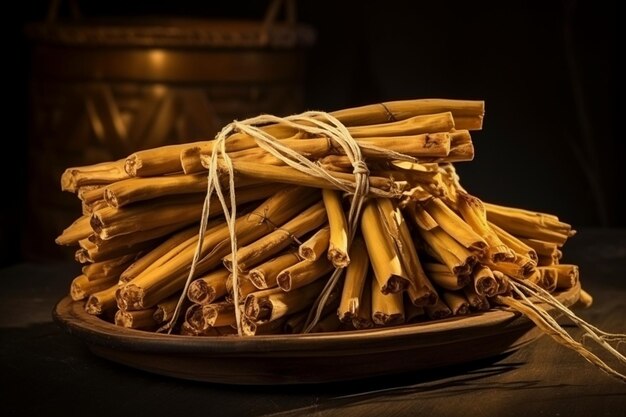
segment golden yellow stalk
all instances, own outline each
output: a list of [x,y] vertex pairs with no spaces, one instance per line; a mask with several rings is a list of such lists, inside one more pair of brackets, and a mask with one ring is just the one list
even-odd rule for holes
[[443,132],[407,136],[385,137],[375,137],[361,138],[356,140],[361,148],[362,155],[371,159],[390,159],[389,151],[396,152],[416,158],[429,160],[434,159],[443,161],[447,161],[450,150],[450,134]]
[[157,326],[157,322],[155,321],[153,316],[156,309],[154,307],[149,309],[134,311],[128,311],[118,310],[115,315],[114,321],[117,326],[134,329],[142,329],[149,330],[153,329]]
[[494,276],[493,272],[487,266],[479,265],[474,268],[472,275],[474,290],[479,294],[484,296],[491,297],[497,295],[499,287],[497,281]]
[[521,279],[527,278],[535,272],[536,267],[532,260],[521,255],[517,255],[513,261],[487,262],[486,265],[494,271],[499,271],[507,275]]
[[369,279],[366,279],[360,299],[359,306],[356,316],[352,320],[352,325],[357,329],[368,329],[373,327],[374,323],[372,320],[372,282],[376,280],[370,275]]
[[563,245],[569,237],[573,236],[576,232],[572,230],[570,225],[559,221],[557,217],[552,215],[533,212],[521,209],[517,209],[489,204],[486,205],[488,219],[492,222],[513,235],[532,239],[543,240],[549,242],[555,243],[559,246]]
[[[268,199],[256,208],[253,212],[239,216],[234,224],[235,234],[240,244],[245,245],[259,239],[275,227],[280,227],[288,220],[320,198],[319,193],[312,189],[296,188],[285,188]],[[184,284],[190,264],[196,249],[194,238],[190,245],[177,253],[158,267],[142,273],[122,288],[122,297],[134,302],[140,303],[142,298],[149,294],[158,292],[160,288],[177,279],[182,274],[185,278],[178,283],[179,287],[173,289],[172,293],[181,289]],[[198,276],[216,267],[230,251],[229,239],[230,233],[226,224],[220,224],[208,230],[204,237],[202,251],[196,270]]]
[[[204,141],[186,145],[188,146],[180,151],[180,164],[185,174],[192,174],[206,170],[201,161],[202,156],[210,156],[213,151],[215,141]],[[226,138],[225,145],[226,152],[235,152],[253,148],[258,146],[255,139],[244,133],[238,132]],[[298,132],[294,129],[285,125],[275,124],[260,127],[260,129],[279,139],[285,139],[294,136]]]
[[[413,191],[408,191],[403,194],[406,196],[410,196],[412,201],[421,201],[428,200],[434,196],[445,197],[445,189],[441,186],[440,173],[431,171],[421,171],[397,168],[393,165],[389,166],[378,165],[374,165],[370,171],[370,175],[389,178],[393,181],[402,181],[413,186]],[[419,196],[415,190],[423,190],[424,196]],[[414,165],[422,165],[420,164],[411,164]]]
[[227,294],[226,282],[230,272],[224,268],[220,268],[208,274],[193,281],[188,288],[187,297],[191,302],[199,304],[209,304]]
[[521,241],[535,250],[538,255],[551,257],[556,256],[557,250],[558,252],[558,247],[556,243],[550,242],[535,239],[521,238],[517,238]]
[[346,270],[340,304],[337,314],[341,322],[347,322],[351,321],[357,316],[369,267],[368,253],[363,240],[360,236],[357,236],[352,243],[350,250],[350,257],[352,261]]
[[421,306],[429,304],[434,304],[438,295],[424,271],[417,255],[417,251],[414,242],[401,210],[390,199],[378,199],[378,203],[382,221],[385,228],[390,236],[401,261],[409,283],[407,290],[412,303],[417,306]]
[[205,304],[192,304],[187,310],[185,316],[185,321],[191,325],[195,330],[200,331],[213,327],[236,326],[235,307],[232,303],[226,302],[219,302],[221,303]]
[[187,144],[178,144],[174,145],[170,145],[154,148],[136,152],[127,157],[124,163],[124,168],[127,174],[132,177],[145,177],[176,173],[182,171],[180,160],[180,152],[190,146]]
[[539,256],[537,262],[537,266],[553,266],[558,265],[559,262],[558,258],[554,257]]
[[409,100],[395,101],[369,105],[336,111],[331,114],[347,126],[358,126],[385,123],[396,120],[404,120],[418,115],[433,114],[451,111],[457,129],[481,129],[484,112],[484,101],[453,100],[443,99],[419,99],[417,100]]
[[135,254],[130,255],[125,255],[120,257],[105,261],[90,264],[82,267],[82,273],[90,280],[98,280],[98,279],[115,277],[117,279],[119,278],[121,273],[135,260]]
[[[406,207],[410,214],[409,218],[410,217],[421,230],[430,231],[440,226],[429,213],[424,209],[422,205],[411,203]],[[428,198],[432,198],[429,195]]]
[[451,142],[449,154],[444,158],[440,158],[433,161],[434,162],[451,162],[470,161],[474,159],[475,151],[470,133],[466,130],[460,130],[449,133]]
[[[257,323],[271,322],[291,314],[299,312],[305,309],[311,305],[322,289],[324,285],[324,281],[318,280],[308,285],[289,292],[285,292],[277,289],[260,291],[246,298],[245,302],[244,311],[246,317]],[[263,296],[258,295],[263,292]]]
[[559,273],[557,269],[553,267],[537,267],[540,274],[540,281],[539,285],[547,291],[552,292],[557,289],[558,285],[558,277]]
[[61,187],[63,191],[75,192],[81,187],[92,185],[97,185],[108,184],[128,178],[128,174],[124,170],[124,160],[110,162],[105,162],[93,165],[69,168],[65,170],[61,177]]
[[431,198],[424,206],[427,212],[442,229],[455,240],[465,247],[478,253],[483,252],[487,247],[487,242],[477,233],[439,198]]
[[390,236],[384,228],[380,212],[377,201],[372,199],[366,202],[362,213],[361,224],[361,228],[375,277],[383,293],[397,293],[402,291],[408,287],[410,283],[400,261],[399,255],[396,250]]
[[101,185],[90,185],[79,187],[76,192],[77,197],[81,200],[82,203],[89,205],[91,205],[99,201],[103,200],[103,196],[104,190],[105,185],[99,184]]
[[81,214],[84,216],[90,216],[93,212],[94,211],[101,209],[105,207],[108,207],[108,204],[103,200],[98,200],[91,204],[87,204],[83,202],[81,202]]
[[[251,281],[248,275],[239,275],[239,288],[238,297],[241,303],[243,303],[243,301],[248,295],[258,291]],[[227,296],[227,300],[232,302],[234,299],[234,290],[233,285],[232,274],[229,275],[226,281]]]
[[560,264],[553,267],[557,272],[557,289],[568,289],[573,287],[577,285],[579,281],[579,269],[577,265],[567,264]]
[[301,244],[298,251],[300,258],[311,261],[315,261],[327,251],[330,239],[330,227],[326,226],[321,228],[306,241]]
[[194,237],[197,241],[198,228],[197,225],[195,225],[177,232],[162,243],[131,264],[120,276],[120,282],[128,282],[143,272],[147,272],[151,269],[155,268],[167,260],[166,255],[174,256],[172,252],[176,247],[181,250],[187,246],[191,245]]
[[[101,239],[106,240],[117,236],[174,224],[184,225],[197,222],[202,213],[204,196],[200,194],[151,201],[118,209],[108,207],[93,213],[91,220],[91,226]],[[265,198],[275,193],[280,187],[276,184],[269,184],[265,185],[245,187],[239,190],[236,196],[237,204],[243,204]],[[215,216],[222,213],[222,208],[216,196],[212,197],[209,216]]]
[[498,226],[490,222],[489,225],[504,244],[510,248],[516,253],[526,257],[537,263],[538,259],[539,259],[537,253],[533,248],[514,236],[509,233]]
[[77,244],[79,240],[85,239],[94,232],[90,224],[90,216],[82,216],[75,221],[62,232],[62,234],[55,239],[55,243],[59,245],[72,245]]
[[452,315],[452,312],[448,306],[440,297],[434,305],[428,305],[424,307],[424,309],[428,317],[433,320],[437,320],[446,318]]
[[85,275],[80,275],[73,280],[70,287],[70,296],[75,301],[82,300],[86,298],[90,295],[110,287],[116,284],[118,280],[116,276],[101,279],[91,280]]
[[88,314],[99,315],[112,310],[116,307],[116,293],[118,290],[118,285],[116,283],[108,288],[97,292],[90,295],[85,305],[85,310]]
[[544,227],[557,231],[563,234],[567,234],[572,231],[571,225],[560,221],[558,217],[554,215],[518,208],[509,207],[498,205],[491,203],[485,203],[485,207],[488,216],[497,215],[496,217],[501,218],[513,219],[514,218],[527,223],[540,224]]
[[[325,178],[316,177],[287,166],[273,166],[244,161],[233,160],[232,163],[235,174],[245,176],[261,179],[269,182],[273,182],[325,189],[334,189],[339,190],[339,187],[329,181]],[[386,178],[369,176],[370,192],[371,195],[384,197],[399,197],[403,188],[406,184],[391,181]],[[355,178],[354,174],[348,173],[334,172],[330,174],[350,190],[354,190]]]
[[[319,166],[328,171],[341,172],[347,173],[352,172],[354,168],[350,159],[347,155],[333,155],[331,154],[317,160],[316,162]],[[370,173],[372,175],[380,177],[384,177],[381,175]]]
[[405,318],[404,315],[403,294],[400,292],[384,294],[381,289],[380,285],[374,280],[371,281],[371,313],[372,321],[376,324],[386,326],[390,326],[403,323]]
[[488,257],[492,262],[507,261],[512,261],[515,257],[515,253],[503,243],[489,226],[482,201],[477,198],[461,192],[458,196],[457,207],[462,217],[472,228],[475,232],[483,237],[487,243],[488,247],[487,252]]
[[336,268],[345,268],[350,262],[350,258],[348,254],[348,225],[342,205],[341,196],[339,192],[323,188],[322,193],[323,200],[327,215],[330,229],[330,234],[328,250],[328,258]]
[[353,138],[377,137],[396,136],[402,136],[428,133],[447,132],[455,127],[453,116],[451,112],[443,112],[441,113],[420,115],[394,122],[384,123],[362,126],[356,126],[348,127],[348,130]]
[[296,251],[288,251],[251,269],[248,274],[250,281],[257,289],[264,289],[276,287],[277,285],[276,279],[279,273],[285,269],[301,261]]
[[[326,212],[322,202],[318,202],[305,210],[283,225],[279,228],[248,245],[239,248],[237,252],[237,259],[239,271],[247,271],[252,267],[262,262],[283,250],[296,240],[312,230],[314,230],[326,222]],[[227,269],[232,270],[232,254],[229,254],[222,260]]]
[[187,273],[180,273],[167,281],[157,286],[150,287],[149,289],[139,288],[132,281],[121,286],[116,294],[116,301],[119,309],[138,310],[149,308],[154,306],[182,289],[187,278]]
[[205,193],[207,189],[207,179],[206,175],[169,175],[169,176],[142,178],[132,178],[114,183],[109,185],[104,188],[103,195],[104,199],[111,208],[118,208],[133,203],[173,195],[177,195]]
[[471,280],[470,275],[465,274],[461,275],[456,275],[446,265],[434,263],[425,263],[424,268],[429,278],[437,285],[447,290],[458,290],[468,285]]
[[115,242],[108,242],[98,245],[88,240],[81,241],[81,245],[85,259],[89,262],[100,262],[117,258],[121,256],[130,255],[134,255],[137,259],[144,251],[152,249],[162,240],[157,237],[150,240],[143,241],[140,238],[138,242],[134,242],[132,238],[127,241],[115,239]]
[[498,285],[497,293],[498,295],[507,294],[510,292],[510,285],[509,278],[505,276],[505,274],[501,272],[496,270],[492,270],[492,273]]
[[279,273],[276,279],[277,285],[284,291],[288,292],[305,286],[327,275],[333,268],[332,264],[326,259],[322,258],[314,261],[303,260],[285,269]]
[[456,275],[468,275],[477,261],[477,257],[470,251],[455,240],[440,228],[436,228],[429,231],[419,229],[420,235],[427,244],[425,248],[427,252],[447,266],[452,273]]
[[470,312],[470,308],[468,301],[462,293],[457,291],[443,291],[442,297],[445,303],[451,311],[452,315],[464,315]]

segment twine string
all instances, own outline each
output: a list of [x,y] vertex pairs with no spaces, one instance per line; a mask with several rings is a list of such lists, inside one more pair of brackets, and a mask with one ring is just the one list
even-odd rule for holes
[[[364,200],[369,192],[369,170],[363,158],[359,144],[352,137],[348,130],[339,120],[327,113],[318,111],[310,111],[304,113],[283,118],[271,115],[263,115],[240,121],[234,121],[223,128],[216,136],[208,168],[207,192],[204,201],[196,248],[183,290],[172,317],[159,331],[171,332],[178,319],[188,288],[196,273],[198,264],[203,250],[203,243],[207,228],[211,199],[215,193],[222,208],[230,235],[233,291],[238,335],[242,336],[241,317],[239,294],[239,280],[237,250],[236,217],[237,208],[235,195],[234,166],[226,150],[226,139],[236,132],[242,132],[254,138],[257,145],[289,166],[309,175],[324,179],[340,190],[352,195],[348,217],[349,235],[349,244],[354,238]],[[354,184],[336,178],[327,170],[282,143],[276,138],[258,127],[272,123],[284,125],[312,135],[327,137],[332,145],[339,145],[352,164],[355,178]],[[323,306],[342,275],[343,269],[336,269],[329,279],[315,304],[305,330],[306,332],[318,322]],[[224,174],[228,177],[228,197],[224,192],[219,178]],[[414,158],[406,155],[387,151],[391,157],[410,160]]]

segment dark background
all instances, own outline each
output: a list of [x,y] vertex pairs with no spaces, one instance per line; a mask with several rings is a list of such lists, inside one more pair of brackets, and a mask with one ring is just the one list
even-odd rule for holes
[[[434,2],[389,0],[375,1],[299,1],[299,18],[318,29],[318,42],[310,51],[306,88],[306,107],[326,110],[396,99],[430,97],[485,99],[487,112],[483,132],[475,132],[476,160],[458,165],[464,184],[472,193],[488,201],[552,212],[576,226],[623,227],[626,223],[620,203],[625,159],[623,145],[616,137],[615,95],[618,89],[616,61],[617,41],[616,26],[617,14],[615,2],[580,1]],[[13,2],[10,13],[5,14],[4,105],[3,199],[0,205],[0,266],[20,261],[20,233],[27,219],[24,212],[28,175],[27,171],[29,44],[23,33],[24,24],[45,17],[47,1]],[[195,2],[182,0],[156,5],[151,1],[111,1],[81,2],[82,13],[90,17],[161,15],[205,17],[262,17],[267,1]]]

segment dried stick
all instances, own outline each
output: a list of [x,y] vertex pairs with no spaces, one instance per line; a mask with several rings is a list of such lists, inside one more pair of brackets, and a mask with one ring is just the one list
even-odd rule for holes
[[301,260],[296,251],[289,251],[263,263],[253,268],[249,271],[248,276],[252,284],[259,289],[263,289],[272,288],[277,286],[277,282],[276,280],[279,273],[297,263]]
[[341,322],[350,322],[357,317],[369,267],[368,253],[363,240],[359,235],[353,241],[350,250],[350,257],[352,261],[346,270],[340,304],[337,314]]
[[[307,233],[317,228],[326,222],[326,211],[322,202],[320,202],[308,208],[288,222],[267,235],[252,243],[246,246],[240,247],[237,252],[237,264],[240,271],[243,272],[260,263],[278,253],[287,247],[293,242]],[[229,254],[222,260],[227,269],[232,270],[232,254]]]
[[389,235],[383,226],[380,212],[376,200],[371,200],[366,203],[362,213],[361,224],[361,228],[376,280],[380,286],[380,290],[384,293],[395,293],[400,292],[408,287],[410,283],[403,268],[397,253]]
[[350,261],[348,254],[348,225],[342,205],[340,194],[334,190],[324,189],[322,193],[323,200],[327,215],[330,228],[330,235],[328,249],[328,258],[336,268],[343,268],[349,265]]

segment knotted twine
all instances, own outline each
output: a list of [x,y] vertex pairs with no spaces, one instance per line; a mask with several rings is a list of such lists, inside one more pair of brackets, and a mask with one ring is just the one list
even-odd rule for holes
[[[184,288],[171,319],[159,331],[171,332],[180,314],[180,310],[197,267],[202,251],[203,242],[207,227],[211,198],[215,192],[222,207],[230,236],[232,263],[233,298],[238,334],[242,336],[240,303],[239,296],[239,279],[237,253],[237,238],[235,229],[236,211],[234,168],[231,159],[226,151],[226,141],[233,133],[242,132],[255,139],[257,145],[289,166],[309,175],[324,179],[339,189],[352,195],[348,217],[349,248],[356,232],[364,200],[369,192],[369,170],[362,156],[361,147],[352,137],[347,128],[337,119],[328,113],[317,111],[309,111],[301,114],[285,117],[262,115],[241,121],[234,121],[223,128],[217,135],[214,141],[208,171],[207,191],[203,206],[196,248]],[[272,123],[284,125],[309,134],[327,137],[333,146],[339,145],[352,164],[355,178],[354,185],[335,178],[328,171],[282,143],[277,139],[258,127]],[[309,331],[319,320],[323,306],[339,280],[344,269],[336,269],[329,279],[317,300],[307,322],[305,332]],[[228,177],[229,199],[224,195],[218,170],[220,163],[225,166]],[[413,157],[376,147],[370,147],[388,154],[392,158],[397,159],[415,161]]]

